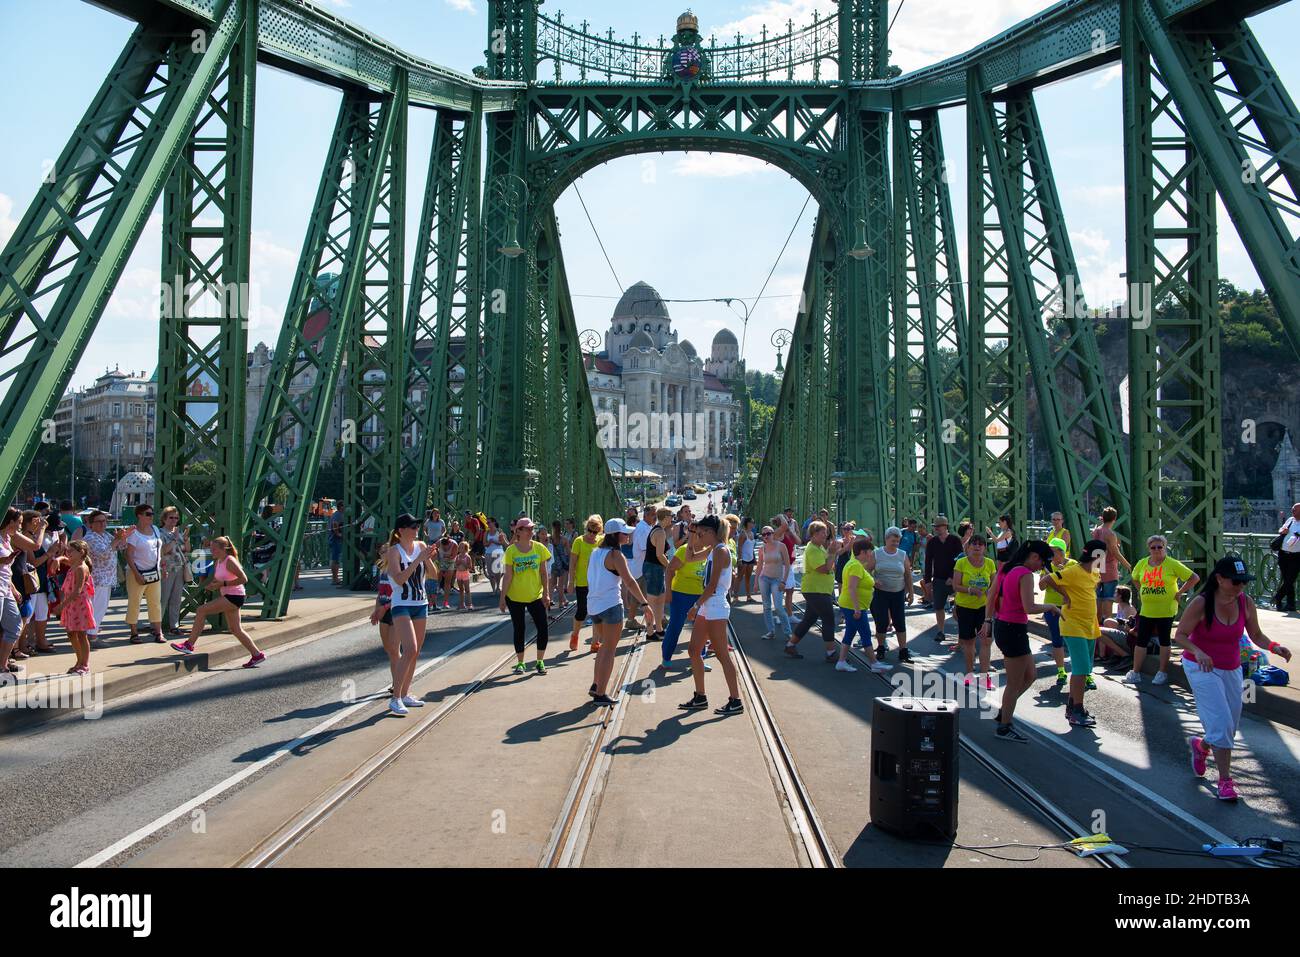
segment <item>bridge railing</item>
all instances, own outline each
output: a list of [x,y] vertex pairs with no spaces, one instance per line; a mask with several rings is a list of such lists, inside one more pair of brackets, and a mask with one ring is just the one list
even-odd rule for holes
[[[538,14],[537,57],[540,81],[544,72],[553,69],[553,82],[661,82],[665,75],[667,57],[672,51],[672,41],[661,35],[654,47],[643,42],[635,33],[631,42],[616,40],[611,29],[603,34],[592,32],[586,20],[576,26],[564,23],[562,13],[553,18]],[[829,79],[837,75],[839,51],[837,18],[819,15],[815,10],[812,24],[798,29],[788,20],[785,32],[769,36],[765,25],[759,39],[748,42],[738,33],[733,43],[719,45],[716,35],[710,37],[700,45],[708,60],[708,79],[714,81],[747,82],[794,82],[800,80],[820,81],[823,62],[829,63]],[[542,68],[543,61],[551,61],[552,68]],[[576,74],[564,71],[566,66],[576,68]]]

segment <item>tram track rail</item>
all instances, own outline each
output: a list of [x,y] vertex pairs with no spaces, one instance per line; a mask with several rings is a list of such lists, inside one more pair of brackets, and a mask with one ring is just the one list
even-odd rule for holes
[[739,635],[728,619],[728,634],[735,652],[738,675],[751,705],[747,708],[763,746],[778,794],[785,806],[792,832],[799,842],[804,865],[816,869],[843,867],[842,858],[836,850],[827,829],[818,814],[810,793],[800,775],[792,752],[784,738],[766,696],[762,690]]
[[[300,810],[297,814],[243,855],[233,866],[240,868],[264,868],[274,866],[334,814],[340,808],[372,782],[426,734],[461,708],[518,656],[512,648],[476,675],[453,699],[419,720],[356,767],[331,788]],[[575,606],[571,601],[548,619],[548,624],[554,624],[564,618]],[[482,634],[474,644],[480,644],[499,629],[511,623],[505,620]],[[535,634],[524,647],[532,646],[536,640]]]

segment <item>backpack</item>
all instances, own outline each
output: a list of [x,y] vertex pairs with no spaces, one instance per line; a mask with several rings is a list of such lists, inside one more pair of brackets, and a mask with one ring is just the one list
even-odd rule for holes
[[1289,675],[1286,670],[1270,665],[1264,665],[1253,672],[1250,677],[1257,685],[1266,686],[1282,687],[1289,685]]

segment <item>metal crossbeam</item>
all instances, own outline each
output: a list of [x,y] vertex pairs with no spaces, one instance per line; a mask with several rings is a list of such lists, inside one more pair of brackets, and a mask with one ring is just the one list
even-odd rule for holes
[[228,2],[221,5],[217,25],[200,53],[188,33],[178,39],[180,23],[170,19],[136,29],[0,257],[0,384],[6,389],[0,405],[0,500],[12,501],[43,432],[52,436],[52,415],[77,366],[131,252],[219,77],[244,20],[241,4]]
[[[345,350],[353,339],[371,229],[404,102],[388,97],[376,103],[356,92],[343,98],[259,415],[245,481],[246,539],[257,531],[276,547],[264,580],[252,583],[263,596],[262,616],[279,617],[287,608],[310,501],[321,462],[325,435]],[[262,516],[261,501],[282,501],[282,517]],[[335,289],[317,279],[326,275],[337,277]],[[361,531],[353,524],[346,534],[356,536]]]

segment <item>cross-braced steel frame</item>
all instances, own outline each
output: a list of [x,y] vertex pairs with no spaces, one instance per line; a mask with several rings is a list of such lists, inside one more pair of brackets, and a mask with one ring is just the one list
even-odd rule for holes
[[[1130,542],[1159,530],[1180,535],[1179,554],[1201,569],[1220,547],[1222,527],[1221,395],[1217,301],[1216,206],[1222,200],[1298,351],[1300,347],[1300,117],[1246,21],[1270,0],[1066,0],[961,57],[900,77],[888,66],[887,5],[881,0],[842,0],[835,19],[749,43],[705,45],[718,74],[680,82],[663,68],[665,47],[613,41],[539,16],[537,0],[490,0],[486,75],[466,76],[408,55],[321,11],[284,0],[98,0],[141,20],[0,256],[0,492],[13,497],[155,203],[164,198],[156,469],[160,504],[176,504],[199,538],[223,532],[271,556],[252,583],[266,616],[285,613],[322,455],[345,456],[343,574],[360,585],[395,511],[438,507],[578,516],[618,505],[597,437],[554,210],[555,199],[580,174],[615,157],[662,150],[722,150],[753,155],[792,173],[821,204],[777,413],[750,503],[755,517],[828,505],[876,531],[902,515],[1026,519],[1030,400],[1069,528],[1086,535],[1094,501],[1115,503]],[[1124,79],[1130,433],[1126,443],[1100,359],[1033,94],[1035,86],[1119,61]],[[253,433],[243,435],[256,63],[261,61],[337,86],[343,96]],[[406,117],[411,105],[437,112],[407,295],[405,254]],[[959,263],[939,111],[964,105],[967,129],[967,262]],[[539,58],[553,59],[558,80],[538,81]]]

